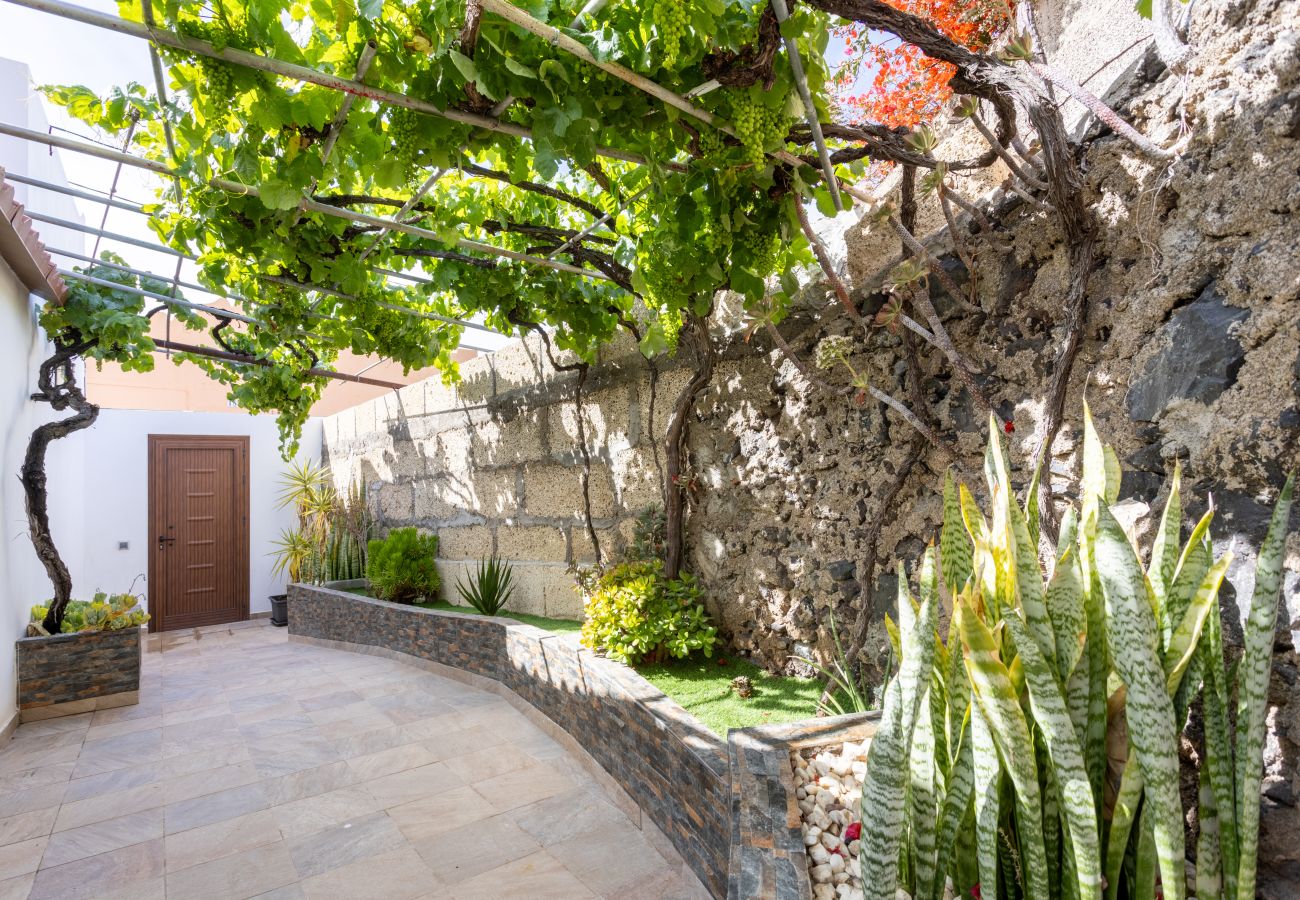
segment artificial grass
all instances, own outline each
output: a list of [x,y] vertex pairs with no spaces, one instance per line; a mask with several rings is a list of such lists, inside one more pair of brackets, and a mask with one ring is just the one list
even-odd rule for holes
[[[725,737],[729,729],[797,721],[814,716],[822,688],[821,680],[773,675],[745,660],[716,656],[711,659],[697,658],[634,666],[635,670],[657,688],[697,718],[715,734]],[[577,634],[582,622],[507,611],[502,616],[558,634]],[[754,686],[751,698],[743,699],[732,689],[731,682],[738,675],[748,676]],[[473,608],[438,601],[414,605],[433,610],[474,613]],[[367,588],[356,588],[349,592],[368,597],[373,596]]]
[[[637,672],[692,714],[714,733],[725,738],[728,729],[792,722],[814,716],[822,688],[820,679],[774,676],[745,660],[716,656],[711,659],[674,660],[659,664],[643,664],[635,667]],[[731,688],[731,682],[737,675],[745,675],[752,681],[753,691],[749,699],[743,699]]]

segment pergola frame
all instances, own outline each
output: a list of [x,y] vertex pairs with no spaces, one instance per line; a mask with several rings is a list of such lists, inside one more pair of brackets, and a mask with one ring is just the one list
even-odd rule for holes
[[[418,98],[365,85],[363,79],[378,50],[374,42],[367,42],[359,57],[352,80],[282,60],[228,47],[224,48],[156,26],[151,0],[142,0],[143,23],[137,23],[56,0],[6,0],[17,5],[147,41],[158,100],[165,107],[169,105],[158,48],[162,47],[210,58],[342,92],[346,96],[332,120],[321,153],[323,163],[328,160],[347,117],[358,97],[530,141],[532,130],[497,119],[514,98],[500,102],[490,117],[454,109],[445,110]],[[481,0],[483,8],[521,27],[589,65],[593,65],[653,97],[734,138],[735,129],[689,100],[618,64],[597,60],[585,46],[504,0]],[[357,257],[363,261],[393,230],[423,239],[444,242],[444,236],[404,221],[407,215],[447,171],[437,169],[392,217],[382,218],[325,204],[306,196],[299,202],[295,219],[308,211],[379,229],[375,241]],[[568,238],[542,258],[466,238],[457,239],[456,248],[547,268],[581,277],[610,281],[615,280],[602,272],[558,261],[557,257],[618,216],[652,188],[647,186]],[[0,123],[0,133],[117,162],[118,167],[131,166],[179,179],[181,174],[162,163],[129,155],[130,136],[121,152]],[[842,209],[840,192],[794,41],[785,41],[796,86],[803,102],[822,170],[837,209]],[[171,279],[173,294],[179,286],[182,260],[191,257],[160,244],[151,244],[125,236],[80,226],[80,230],[177,256],[177,266]],[[410,315],[490,331],[484,326],[394,305],[384,305]],[[210,185],[235,194],[259,196],[259,187],[217,178]],[[598,156],[639,164],[648,162],[638,155],[603,147],[595,149]],[[266,280],[328,295],[347,297],[336,289],[268,277]],[[105,216],[111,206],[145,214],[135,205],[115,201],[112,190],[107,198],[92,198],[104,204]],[[603,7],[605,0],[591,0],[576,16],[573,27]],[[808,163],[784,149],[771,153],[776,160],[798,167]],[[175,161],[176,152],[169,120],[162,118],[169,153]],[[420,282],[421,278],[376,267],[377,274]],[[789,15],[785,3],[778,2],[775,10],[782,21]],[[62,192],[92,200],[90,194]],[[78,225],[55,220],[54,224],[74,227]],[[138,275],[157,276],[140,270],[130,270]],[[670,168],[684,168],[671,161]],[[705,93],[698,89],[689,96]]]

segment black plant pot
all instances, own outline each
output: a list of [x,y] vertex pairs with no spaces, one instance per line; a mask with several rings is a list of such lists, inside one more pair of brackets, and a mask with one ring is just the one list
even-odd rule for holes
[[287,616],[287,594],[269,595],[271,607],[271,613],[270,620],[272,625],[280,627],[284,627],[288,625]]

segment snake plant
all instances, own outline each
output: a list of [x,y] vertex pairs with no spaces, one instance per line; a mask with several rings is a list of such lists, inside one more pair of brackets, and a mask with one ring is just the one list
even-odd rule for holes
[[[984,467],[989,503],[982,511],[968,487],[945,477],[940,546],[929,546],[916,574],[917,596],[900,570],[899,622],[886,621],[901,664],[889,682],[862,792],[861,868],[866,897],[893,900],[900,888],[919,900],[940,900],[948,890],[961,897],[1057,900],[1222,898],[1244,900],[1254,896],[1266,694],[1293,478],[1282,490],[1256,566],[1255,588],[1245,626],[1245,649],[1233,676],[1225,666],[1218,597],[1232,554],[1214,558],[1211,541],[1212,505],[1184,540],[1179,468],[1173,473],[1168,500],[1146,549],[1118,511],[1120,471],[1116,454],[1099,440],[1086,405],[1079,504],[1065,512],[1055,550],[1040,538],[1035,475],[1023,507],[1013,494],[1006,454],[993,424]],[[1178,750],[1190,706],[1199,695],[1204,711],[1195,882],[1189,885]]]

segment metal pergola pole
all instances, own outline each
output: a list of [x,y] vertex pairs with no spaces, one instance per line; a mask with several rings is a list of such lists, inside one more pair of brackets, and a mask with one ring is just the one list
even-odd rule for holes
[[[842,212],[844,208],[838,185],[813,98],[809,87],[796,41],[791,37],[782,35],[797,89],[804,106],[806,120],[810,128],[824,177],[831,192],[836,211]],[[770,0],[771,6],[779,24],[784,24],[790,16],[785,0]]]
[[[99,232],[107,239],[120,241],[174,255],[193,261],[195,257],[158,245],[154,245],[115,232],[98,230],[93,227],[27,210],[27,214],[35,220],[79,231],[91,233]],[[380,302],[381,308],[404,313],[412,317],[455,325],[492,334],[502,335],[498,331],[476,322],[450,318],[399,305]],[[329,293],[342,299],[357,300],[355,296],[320,286],[308,284],[304,285],[286,278],[267,275],[258,275],[261,280],[295,288],[301,292],[315,291]],[[72,258],[163,281],[168,279],[147,271],[91,258],[67,251],[50,249],[55,253]],[[227,297],[233,301],[265,306],[235,294],[222,295],[202,286],[185,284],[216,297]],[[381,273],[419,282],[419,278],[387,270],[375,269]]]
[[[309,83],[493,132],[531,140],[533,135],[530,129],[484,115],[452,109],[444,110],[429,102],[404,94],[373,87],[293,63],[228,47],[220,49],[208,42],[156,27],[152,27],[57,0],[4,0],[16,5],[152,42],[157,45],[263,71],[305,83]],[[596,155],[640,165],[647,163],[643,157],[612,148],[597,147]]]
[[[182,343],[161,339],[154,339],[155,345],[161,349],[234,362],[240,364],[261,367],[270,367],[271,361],[245,356],[220,349]],[[318,367],[313,367],[307,370],[306,375],[323,377],[335,380],[345,381],[394,390],[399,390],[408,385],[367,377],[362,372],[355,375]]]
[[[171,167],[154,161],[2,122],[0,122],[0,134],[6,135],[137,167],[171,177],[177,174]],[[299,203],[300,209],[359,223],[398,231],[428,240],[444,242],[444,236],[424,228],[339,208],[305,197]],[[465,238],[458,238],[455,246],[463,250],[496,256],[598,280],[613,281],[610,277],[600,272],[579,267]],[[218,178],[209,182],[212,186],[230,193],[256,197],[260,195],[257,187]]]
[[141,214],[146,214],[142,206],[130,202],[64,186],[7,171],[0,165],[0,173],[7,180],[99,204],[103,204],[126,211]]
[[75,280],[156,300],[165,304],[208,314],[220,318],[225,318],[246,323],[268,327],[266,322],[229,310],[225,310],[202,304],[198,304],[155,292],[102,279],[69,269],[59,268],[59,273],[63,278]]

